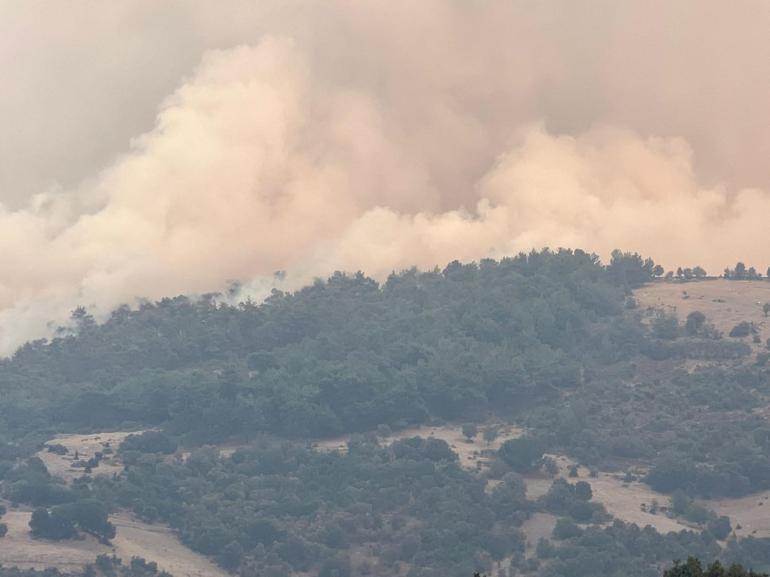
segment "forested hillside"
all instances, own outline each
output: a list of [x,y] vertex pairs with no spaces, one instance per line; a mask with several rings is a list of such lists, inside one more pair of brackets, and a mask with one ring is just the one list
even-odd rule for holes
[[[224,304],[216,295],[198,298],[179,297],[116,310],[108,321],[98,325],[83,308],[73,312],[73,325],[51,340],[30,343],[0,364],[3,495],[12,503],[36,507],[37,519],[71,519],[72,531],[37,535],[42,538],[68,538],[94,526],[80,523],[79,510],[99,511],[99,537],[110,539],[105,511],[128,508],[144,521],[170,523],[188,546],[241,576],[346,575],[465,576],[478,569],[570,577],[616,574],[651,577],[675,559],[720,557],[760,569],[770,567],[770,539],[734,536],[730,520],[703,509],[693,498],[743,495],[770,488],[770,428],[762,411],[770,397],[768,366],[742,338],[723,335],[701,317],[679,319],[669,311],[641,309],[630,291],[660,274],[651,260],[616,252],[608,266],[585,252],[561,250],[469,264],[451,263],[443,270],[401,272],[380,284],[362,275],[337,274],[294,293],[275,292],[263,303]],[[551,454],[567,455],[587,469],[623,472],[642,467],[646,484],[673,498],[669,513],[692,529],[667,535],[614,518],[591,494],[591,477],[565,480],[556,474]],[[101,454],[79,464],[84,474],[69,485],[57,480],[34,454],[50,436],[67,432],[147,430],[108,450],[126,470],[99,476]],[[486,452],[489,468],[463,468],[451,446],[442,440],[414,438],[386,442],[389,433],[412,426],[495,422],[519,426],[525,434]],[[526,528],[536,515],[559,519],[552,532],[528,549]],[[326,453],[312,447],[316,440],[350,434],[346,451]],[[544,496],[528,496],[527,481],[532,477],[554,480]],[[468,425],[468,443],[477,435]],[[68,451],[51,443],[48,451]]]
[[74,429],[161,424],[196,441],[216,441],[230,436],[269,432],[289,437],[320,436],[372,429],[379,424],[397,425],[421,422],[431,417],[465,418],[495,406],[514,407],[559,394],[561,390],[580,385],[590,364],[628,354],[616,340],[627,339],[622,312],[625,284],[644,279],[645,265],[638,257],[619,257],[616,266],[605,269],[593,255],[564,251],[465,265],[453,262],[442,271],[395,273],[382,286],[363,275],[337,275],[292,294],[276,292],[263,304],[243,303],[238,306],[221,305],[214,296],[194,300],[182,296],[144,305],[137,309],[119,308],[105,324],[97,326],[82,308],[74,312],[75,334],[28,344],[0,366],[0,389],[4,398],[2,423],[6,430]]

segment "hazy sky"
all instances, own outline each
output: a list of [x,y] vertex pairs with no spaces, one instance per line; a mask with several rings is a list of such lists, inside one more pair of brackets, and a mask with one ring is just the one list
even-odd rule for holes
[[614,247],[644,252],[669,266],[702,264],[714,273],[740,257],[765,270],[770,261],[770,17],[768,0],[681,0],[347,1],[91,1],[3,0],[0,9],[0,352],[9,351],[25,339],[46,334],[48,321],[61,322],[76,303],[102,314],[136,297],[217,290],[229,279],[259,280],[280,269],[296,284],[341,268],[380,276],[410,265],[431,266],[451,260],[503,255],[542,246],[582,247],[605,255]]

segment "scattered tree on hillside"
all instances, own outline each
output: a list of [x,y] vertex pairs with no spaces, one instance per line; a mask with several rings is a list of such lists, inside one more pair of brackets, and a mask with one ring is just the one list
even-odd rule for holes
[[644,259],[638,254],[629,252],[625,253],[617,249],[612,252],[610,264],[606,267],[611,279],[618,284],[623,285],[629,288],[635,288],[649,281],[655,276],[656,266],[653,260],[649,258]]
[[49,510],[45,508],[34,509],[29,525],[33,536],[37,538],[56,540],[71,539],[77,537],[77,528],[92,535],[105,542],[115,537],[116,532],[115,527],[108,519],[108,508],[101,502],[94,499],[86,499],[79,501],[57,506]]
[[55,508],[50,511],[44,508],[38,508],[33,511],[29,525],[33,537],[42,539],[59,540],[74,538],[77,534],[73,521],[59,509]]
[[588,482],[584,481],[579,481],[575,483],[575,497],[580,500],[586,501],[590,501],[593,496],[592,487]]
[[679,335],[679,325],[677,317],[674,315],[668,315],[661,311],[660,310],[652,322],[652,331],[654,336],[659,339],[670,340],[676,339]]
[[700,266],[696,266],[692,268],[688,267],[686,268],[678,267],[676,273],[677,278],[681,280],[689,280],[696,279],[700,280],[706,277],[707,273],[703,267]]
[[520,437],[522,438],[511,439],[502,444],[498,452],[499,457],[514,470],[521,473],[527,472],[533,470],[539,465],[543,455],[543,449],[540,441],[529,437]]
[[[743,262],[738,262],[734,269],[725,268],[723,277],[726,279],[735,280],[757,280],[761,278],[761,274],[753,267],[747,268]],[[767,272],[770,272],[769,268]]]
[[729,334],[730,337],[738,338],[742,338],[750,335],[756,330],[753,323],[746,321],[742,321],[736,325],[732,328]]
[[685,327],[686,334],[689,336],[694,336],[698,335],[705,324],[706,318],[702,312],[698,311],[692,311],[687,317]]
[[719,561],[715,561],[704,570],[701,562],[697,559],[691,557],[683,564],[677,561],[672,568],[665,570],[663,577],[769,577],[765,573],[757,573],[752,570],[747,570],[742,565],[735,564],[725,568]]
[[483,437],[486,443],[490,444],[496,440],[499,434],[498,428],[493,426],[487,426],[483,431]]

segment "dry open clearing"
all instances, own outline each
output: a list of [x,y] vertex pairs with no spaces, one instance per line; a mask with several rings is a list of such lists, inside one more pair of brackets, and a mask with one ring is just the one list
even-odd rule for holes
[[635,291],[635,298],[641,307],[649,307],[677,314],[681,322],[692,312],[700,311],[707,317],[707,321],[711,323],[726,336],[737,323],[744,321],[753,322],[758,330],[761,342],[755,345],[750,337],[744,338],[746,343],[762,349],[770,336],[770,318],[764,316],[763,305],[770,302],[770,280],[748,281],[731,281],[723,279],[708,280],[678,283],[658,282],[647,285]]
[[[379,439],[381,443],[386,446],[395,441],[414,437],[431,438],[444,440],[458,456],[460,465],[467,469],[479,469],[487,466],[488,458],[483,453],[496,451],[506,440],[523,436],[524,430],[518,427],[510,425],[489,424],[498,429],[498,438],[488,443],[483,440],[481,432],[485,427],[479,428],[479,433],[470,443],[462,433],[462,427],[455,425],[415,427],[401,430]],[[314,442],[314,447],[322,451],[346,451],[349,435],[335,438]]]
[[[102,432],[104,433],[59,435],[48,441],[48,445],[61,445],[67,448],[68,453],[62,456],[44,449],[36,454],[45,464],[50,473],[63,479],[69,483],[76,478],[83,475],[83,468],[73,467],[76,455],[80,461],[86,461],[99,452],[103,453],[108,449],[115,451],[130,432]],[[91,476],[119,474],[123,469],[122,465],[114,459],[114,455],[108,454],[92,472]]]
[[117,526],[117,535],[110,546],[101,545],[96,539],[86,536],[82,540],[62,541],[58,542],[31,539],[28,526],[31,510],[10,510],[2,519],[9,527],[8,535],[0,542],[0,565],[43,569],[52,566],[62,569],[77,569],[93,561],[100,554],[114,554],[126,561],[136,556],[157,562],[160,568],[170,572],[177,577],[225,577],[225,573],[206,558],[192,551],[181,543],[171,529],[161,524],[152,525],[135,520],[127,513],[112,514],[111,521]]
[[[656,502],[664,506],[668,504],[668,497],[653,490],[641,482],[625,482],[618,473],[599,472],[595,478],[589,477],[589,470],[584,467],[578,467],[579,479],[589,482],[592,488],[594,501],[602,503],[610,515],[625,522],[634,523],[641,527],[649,525],[662,533],[692,529],[692,527],[678,520],[672,519],[659,512],[655,514],[649,512],[650,505]],[[536,499],[548,491],[554,479],[538,477],[530,477],[526,479],[527,485],[527,498]],[[550,455],[556,462],[559,468],[557,477],[566,478],[573,483],[576,479],[569,479],[568,472],[574,461],[563,455]]]
[[[180,577],[225,577],[225,573],[204,557],[183,546],[172,530],[163,525],[142,523],[123,512],[111,516],[119,531],[110,548],[89,537],[79,541],[53,542],[31,540],[28,532],[29,510],[10,510],[3,520],[9,527],[8,535],[0,543],[0,563],[7,566],[34,567],[55,566],[68,570],[84,565],[102,553],[114,553],[125,559],[137,556],[156,561],[161,567]],[[770,319],[765,318],[761,305],[770,301],[770,281],[741,281],[709,280],[689,283],[654,283],[636,291],[635,295],[641,307],[660,308],[677,314],[682,321],[692,311],[699,310],[721,331],[727,334],[734,325],[745,320],[755,323],[763,341],[760,345],[746,341],[759,349],[770,336]],[[616,473],[600,472],[596,478],[589,478],[587,469],[580,468],[580,477],[591,483],[596,501],[601,502],[614,517],[640,526],[651,525],[661,532],[676,531],[692,528],[661,513],[653,514],[645,510],[655,501],[665,506],[669,498],[638,482],[627,483]],[[487,464],[483,452],[496,450],[505,440],[523,435],[523,430],[509,426],[500,426],[500,436],[489,445],[479,435],[472,443],[466,440],[458,426],[412,428],[396,432],[382,439],[383,444],[414,436],[444,439],[458,455],[461,465],[468,469],[482,469]],[[61,435],[48,443],[65,445],[70,453],[62,456],[44,451],[37,453],[51,472],[69,482],[83,473],[82,469],[72,467],[76,450],[81,459],[87,459],[109,447],[115,450],[129,432],[111,432],[86,435]],[[738,535],[770,536],[770,491],[737,499],[725,499],[701,502],[719,514],[729,516]],[[540,537],[549,537],[556,519],[551,514],[536,514],[522,526],[529,539],[529,556]],[[553,479],[531,477],[526,480],[528,498],[535,498],[546,493]],[[347,436],[314,443],[319,450],[346,450]],[[92,474],[113,474],[122,470],[121,464],[108,456]],[[566,477],[571,460],[563,456],[554,456],[560,468],[560,475]],[[224,447],[222,453],[232,452],[233,447]]]
[[[135,520],[127,511],[111,515],[110,520],[116,525],[117,534],[111,546],[100,545],[96,539],[87,536],[80,540],[55,542],[31,539],[28,525],[32,510],[23,508],[10,509],[10,504],[5,503],[9,510],[2,520],[9,528],[8,534],[0,542],[0,564],[25,568],[41,568],[53,566],[63,569],[75,569],[93,561],[98,554],[114,554],[126,561],[135,556],[157,562],[159,567],[179,577],[224,577],[228,574],[217,567],[205,557],[194,552],[182,544],[172,529],[162,524],[150,524]],[[51,473],[69,482],[83,474],[83,468],[71,468],[76,450],[81,459],[87,459],[110,446],[114,451],[129,432],[106,432],[86,435],[62,435],[51,439],[48,444],[60,444],[68,448],[69,454],[59,455],[44,450],[38,453]],[[100,464],[91,474],[111,474],[122,471],[122,465],[110,458]]]

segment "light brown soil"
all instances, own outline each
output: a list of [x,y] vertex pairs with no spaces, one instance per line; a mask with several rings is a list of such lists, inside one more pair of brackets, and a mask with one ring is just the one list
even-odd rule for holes
[[127,512],[112,516],[111,521],[116,525],[117,535],[113,542],[117,556],[124,559],[129,559],[134,556],[140,556],[157,562],[159,567],[171,573],[176,577],[225,577],[229,574],[219,568],[207,558],[191,550],[180,542],[174,531],[170,528],[161,524],[152,525],[135,520]]
[[[670,502],[668,496],[656,492],[640,481],[625,483],[619,474],[600,472],[596,478],[589,477],[589,471],[584,467],[579,467],[578,472],[579,478],[568,478],[569,467],[575,462],[564,456],[551,455],[559,467],[559,476],[573,483],[578,480],[588,481],[592,488],[594,502],[602,503],[610,515],[625,522],[636,524],[640,527],[651,526],[661,533],[677,532],[694,528],[678,520],[672,519],[661,512],[654,514],[649,512],[650,506],[655,502],[664,507]],[[534,499],[546,494],[554,479],[534,478],[527,478],[527,498]]]
[[[182,544],[172,529],[162,524],[149,524],[136,520],[128,512],[119,512],[110,516],[110,521],[116,526],[117,534],[110,546],[102,545],[94,538],[87,536],[80,540],[52,541],[31,539],[28,525],[31,515],[30,509],[11,509],[6,502],[9,511],[1,520],[9,526],[8,534],[0,542],[0,565],[42,569],[49,566],[61,569],[76,569],[94,561],[99,554],[114,554],[127,561],[135,556],[156,562],[160,568],[178,577],[226,577],[227,573],[220,569],[205,557],[194,552]],[[76,450],[81,460],[87,460],[98,451],[102,451],[109,446],[115,451],[129,432],[110,432],[86,435],[62,435],[50,440],[48,444],[60,444],[68,448],[69,454],[59,455],[44,450],[38,453],[52,474],[59,476],[69,482],[83,474],[83,468],[71,468]],[[123,471],[122,465],[109,455],[92,473],[109,475]]]
[[56,567],[62,570],[76,570],[93,561],[100,554],[115,554],[126,562],[135,556],[156,562],[160,568],[171,573],[176,577],[226,577],[226,573],[206,558],[190,550],[181,543],[171,529],[162,525],[151,525],[135,520],[127,513],[121,513],[111,516],[110,520],[116,525],[117,534],[111,546],[101,545],[94,537],[86,536],[80,540],[50,541],[32,539],[28,525],[31,515],[30,510],[11,510],[2,518],[9,528],[8,534],[0,542],[0,565],[40,569],[47,567]]
[[[729,339],[729,332],[738,322],[747,321],[754,323],[760,336],[760,344],[754,343],[751,337],[741,339],[754,348],[757,352],[765,350],[765,344],[770,336],[770,319],[764,316],[763,305],[770,302],[770,281],[731,281],[720,279],[687,283],[653,283],[635,291],[634,295],[641,307],[660,308],[677,314],[682,323],[690,312],[699,311],[706,315],[707,322],[711,323]],[[730,518],[736,534],[742,536],[770,537],[770,491],[739,498],[701,501],[703,505],[713,510],[719,515],[724,515]],[[770,419],[770,406],[757,408],[754,412]],[[667,502],[664,497],[658,499],[662,503]]]
[[701,503],[713,510],[719,515],[728,516],[731,520],[734,531],[738,536],[770,537],[770,491],[766,491],[739,498],[708,500]]
[[527,540],[527,546],[525,556],[528,558],[535,556],[535,550],[540,539],[550,539],[557,520],[557,516],[547,513],[534,513],[528,520],[523,523],[521,529],[526,536]]
[[[486,467],[489,459],[482,453],[495,451],[507,440],[522,436],[524,432],[521,428],[509,425],[490,425],[498,428],[499,432],[498,438],[489,443],[483,440],[481,431],[486,427],[480,427],[478,435],[469,443],[462,433],[462,426],[439,426],[431,427],[427,426],[417,427],[401,430],[379,440],[385,447],[395,441],[415,437],[443,439],[458,456],[461,466],[467,469],[478,469]],[[318,441],[314,443],[314,447],[321,451],[335,451],[346,452],[349,435],[337,438]]]
[[34,540],[30,537],[28,524],[31,516],[30,511],[23,511],[9,510],[1,521],[8,525],[8,533],[0,542],[0,564],[4,566],[18,566],[22,568],[33,568],[40,569],[50,566],[55,566],[61,569],[77,569],[90,562],[100,553],[109,553],[111,549],[100,545],[95,539],[88,537],[80,541],[69,541],[55,542]]
[[757,326],[761,341],[760,345],[753,343],[751,336],[742,339],[748,344],[759,350],[763,348],[770,335],[770,318],[764,316],[763,305],[770,302],[770,280],[750,281],[731,281],[723,279],[715,279],[694,282],[679,283],[658,282],[647,285],[635,291],[634,295],[641,308],[659,308],[671,313],[676,313],[680,322],[684,322],[688,314],[695,311],[701,311],[707,318],[707,322],[711,323],[728,338],[730,330],[738,323],[744,321],[753,322]]
[[[80,461],[84,462],[94,456],[96,452],[104,452],[108,447],[116,452],[122,441],[132,432],[105,432],[93,434],[83,435],[74,434],[57,436],[47,442],[48,446],[58,444],[68,448],[68,453],[64,455],[59,455],[44,449],[36,454],[44,462],[48,470],[52,475],[60,477],[69,483],[84,474],[84,469],[79,467],[73,467],[76,452]],[[97,468],[92,470],[90,476],[105,475],[111,475],[122,472],[123,467],[112,454],[104,457]]]

